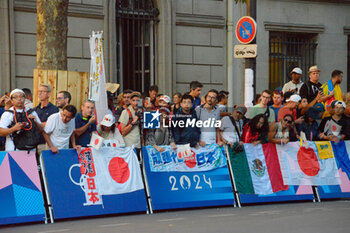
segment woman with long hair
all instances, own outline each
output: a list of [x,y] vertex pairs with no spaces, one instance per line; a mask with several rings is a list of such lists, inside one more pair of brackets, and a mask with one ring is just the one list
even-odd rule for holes
[[260,143],[264,143],[268,142],[268,138],[267,136],[269,131],[269,127],[267,118],[262,114],[258,114],[247,123],[244,128],[243,131],[241,138],[241,142],[246,143],[251,143],[254,145],[256,145]]

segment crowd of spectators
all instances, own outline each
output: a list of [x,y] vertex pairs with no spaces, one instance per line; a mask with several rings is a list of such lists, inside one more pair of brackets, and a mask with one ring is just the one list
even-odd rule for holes
[[[189,144],[193,147],[199,147],[214,143],[221,145],[227,144],[232,147],[244,143],[251,143],[255,145],[269,142],[283,144],[298,140],[303,131],[308,140],[327,140],[335,142],[350,139],[350,93],[342,93],[340,86],[343,75],[342,71],[336,70],[332,72],[328,81],[322,85],[319,81],[320,71],[317,66],[311,66],[308,71],[309,78],[305,83],[301,81],[303,71],[296,66],[290,73],[291,80],[283,86],[272,91],[264,90],[256,99],[256,104],[252,107],[248,108],[243,105],[227,106],[230,93],[224,90],[220,91],[213,89],[202,95],[203,85],[197,81],[191,82],[187,93],[175,93],[171,99],[169,95],[160,94],[157,85],[152,85],[146,93],[141,93],[131,90],[125,90],[117,96],[117,88],[107,92],[108,102],[108,113],[97,126],[94,114],[95,104],[92,100],[85,100],[81,106],[70,105],[71,97],[70,92],[64,91],[57,92],[56,105],[49,101],[51,94],[51,89],[49,85],[40,85],[37,94],[39,102],[38,106],[33,106],[32,100],[33,96],[29,89],[15,89],[1,97],[0,101],[1,107],[0,133],[2,150],[37,150],[49,149],[55,154],[61,149],[74,148],[78,150],[89,145],[91,136],[95,133],[108,140],[118,140],[117,146],[134,146],[139,153],[142,145],[150,145],[159,151],[164,151],[159,145],[171,145],[174,150],[179,145]],[[142,124],[144,111],[156,111],[160,116],[161,121],[160,128],[154,129],[144,129]],[[221,124],[192,124],[184,126],[177,123],[181,121],[185,122],[210,121],[218,122]],[[77,113],[76,107],[80,107],[81,111]]]

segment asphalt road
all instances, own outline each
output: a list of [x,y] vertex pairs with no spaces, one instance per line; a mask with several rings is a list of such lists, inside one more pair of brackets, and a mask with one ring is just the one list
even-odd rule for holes
[[314,203],[310,202],[304,203],[274,204],[265,205],[247,206],[240,208],[226,207],[216,208],[196,209],[155,213],[151,215],[141,214],[106,217],[61,221],[54,224],[35,224],[15,226],[0,228],[0,232],[43,233],[69,232],[80,233],[110,233],[114,232],[119,233],[132,233],[136,232],[148,233],[180,232],[183,233],[189,232],[194,233],[223,233],[227,232],[234,233],[329,233],[350,233],[350,201],[329,201],[331,202]]

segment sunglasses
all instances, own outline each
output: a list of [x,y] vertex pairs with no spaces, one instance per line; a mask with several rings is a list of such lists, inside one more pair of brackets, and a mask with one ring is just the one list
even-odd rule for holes
[[291,124],[293,121],[292,120],[284,119],[285,122]]

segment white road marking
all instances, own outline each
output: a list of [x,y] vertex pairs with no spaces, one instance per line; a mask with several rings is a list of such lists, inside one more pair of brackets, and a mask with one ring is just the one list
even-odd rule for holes
[[207,217],[227,217],[234,216],[237,214],[218,214],[214,215],[210,215]]
[[156,221],[161,222],[175,221],[184,220],[184,218],[175,218],[171,219],[162,219]]
[[125,226],[131,224],[129,223],[116,223],[118,224],[113,224],[99,225],[99,227],[110,227]]
[[70,229],[60,229],[56,230],[52,230],[40,232],[37,233],[51,233],[62,232],[66,232],[72,230]]
[[281,211],[261,211],[259,212],[254,213],[248,215],[252,216],[267,215],[279,214]]

